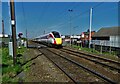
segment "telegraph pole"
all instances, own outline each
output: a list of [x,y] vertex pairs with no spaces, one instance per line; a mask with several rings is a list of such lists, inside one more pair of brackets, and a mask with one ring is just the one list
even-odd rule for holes
[[17,55],[16,57],[17,53],[17,51],[16,53],[17,49],[16,36],[16,27],[15,14],[14,1],[15,0],[10,0],[10,4],[11,18],[11,25],[12,31],[12,35],[13,49],[13,64],[15,65],[17,61]]
[[89,34],[89,48],[91,48],[91,33],[92,21],[92,7],[90,10],[90,27],[89,31],[90,29]]
[[73,10],[71,9],[67,10],[70,12],[70,47],[71,45],[71,25],[72,27],[71,18],[71,12],[73,12]]

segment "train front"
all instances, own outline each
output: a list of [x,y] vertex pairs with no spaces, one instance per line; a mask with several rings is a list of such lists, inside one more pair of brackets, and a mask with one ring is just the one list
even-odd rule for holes
[[54,45],[58,47],[62,47],[62,40],[61,36],[58,32],[54,31],[52,33],[54,36]]

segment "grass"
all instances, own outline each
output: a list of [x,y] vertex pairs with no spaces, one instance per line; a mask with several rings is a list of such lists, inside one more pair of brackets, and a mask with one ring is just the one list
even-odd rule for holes
[[[76,45],[72,45],[73,48],[76,48],[83,51],[95,54],[101,54],[101,53],[101,52],[100,52],[94,49],[81,47]],[[102,52],[102,54],[103,55],[105,56],[103,57],[109,58],[114,60],[118,60],[117,56],[116,55],[117,52],[113,51],[111,53],[107,52]]]
[[81,47],[76,45],[72,45],[73,48],[76,48],[80,50],[92,53],[100,53],[96,50],[94,50],[90,48]]
[[9,56],[9,49],[7,48],[1,48],[0,50],[2,50],[2,82],[17,82],[20,80],[18,79],[20,78],[16,77],[17,74],[25,69],[26,71],[26,69],[29,64],[27,64],[23,66],[21,66],[23,63],[23,57],[22,56],[23,54],[26,50],[26,48],[22,47],[19,49],[17,49],[17,62],[15,66],[13,64],[13,60],[12,56]]

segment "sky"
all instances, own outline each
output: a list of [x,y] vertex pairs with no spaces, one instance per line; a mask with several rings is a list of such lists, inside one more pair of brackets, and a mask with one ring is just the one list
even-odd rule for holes
[[[44,34],[44,30],[46,33],[54,30],[59,32],[63,35],[69,35],[71,29],[71,34],[75,34],[79,35],[83,32],[87,31],[89,29],[90,17],[90,10],[91,6],[93,8],[92,19],[92,31],[98,31],[100,28],[105,27],[111,27],[118,26],[118,2],[15,2],[15,8],[16,26],[16,34],[18,34],[20,32],[24,33],[23,34],[24,37],[27,28],[28,36],[29,38],[33,38],[38,36]],[[10,13],[9,8],[10,10],[9,3],[7,2],[2,2],[2,15],[0,15],[0,20],[2,19],[4,20],[5,32],[7,34],[11,34],[10,17]],[[74,10],[71,12],[67,11],[70,9]],[[70,21],[71,23],[71,28],[70,25]],[[1,3],[0,6],[1,8]],[[71,16],[71,21],[70,19]],[[0,26],[1,28],[1,23]],[[0,32],[1,34],[1,29]]]

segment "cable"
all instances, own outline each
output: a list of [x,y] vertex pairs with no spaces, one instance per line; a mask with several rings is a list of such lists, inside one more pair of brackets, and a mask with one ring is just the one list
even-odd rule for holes
[[10,6],[10,1],[8,1],[8,5],[9,15],[9,22],[10,34],[9,32],[10,38],[10,43],[12,40],[12,34],[11,23],[11,19]]
[[94,9],[98,7],[99,6],[105,2],[102,2],[92,7]]
[[40,16],[42,16],[40,20],[39,18],[39,22],[43,20],[43,18],[48,10],[48,9],[50,5],[51,4],[47,3],[46,10],[43,10],[41,14],[43,14]]
[[[43,19],[45,15],[45,13],[46,15],[49,7],[50,9],[50,5],[51,4],[47,3],[46,10],[45,10],[42,11],[40,16],[42,17],[38,18],[38,22],[40,23]],[[44,5],[41,7],[44,9]],[[46,4],[46,3],[45,2],[45,4]],[[39,26],[39,25],[38,24],[38,26]]]
[[[72,21],[76,19],[79,19],[77,18],[89,12],[91,10],[89,9],[81,13],[80,14],[73,17],[72,16]],[[64,21],[66,22],[63,22],[55,26],[59,26],[63,27],[62,26],[69,23],[69,21]],[[94,9],[98,7],[105,2],[101,2],[96,5],[92,7]],[[65,11],[61,12],[62,13],[58,15],[60,15],[64,14],[66,10],[63,10]],[[53,26],[46,28],[48,29],[53,29],[51,27]],[[72,9],[78,7],[76,6],[74,7],[72,7]],[[79,5],[79,3],[76,4]],[[59,27],[59,28],[60,28],[61,27]]]
[[1,11],[0,18],[2,22],[2,2],[0,0],[0,13]]
[[[89,9],[85,11],[80,14],[73,17],[74,20],[75,18],[80,16],[90,11],[90,9]],[[105,2],[100,2],[100,3],[90,8],[96,9],[94,8],[96,8]]]
[[24,25],[26,29],[26,39],[27,37],[27,23],[26,16],[23,3],[24,3],[22,0],[22,5],[23,15],[24,21]]
[[[80,14],[73,17],[72,20],[72,21],[79,18],[77,17],[81,17],[80,16],[85,14],[91,10],[89,9],[85,11]],[[100,3],[92,7],[94,9],[98,7],[99,6],[105,2],[100,2]],[[63,25],[67,23],[65,23],[61,24]],[[66,22],[68,23],[70,22]]]
[[[61,16],[63,15],[62,14],[66,15],[63,13],[66,13],[66,9],[58,14],[61,15],[59,16],[54,16],[57,18]],[[76,6],[76,2],[75,5],[70,9],[72,9],[76,8],[79,4],[78,2]],[[58,27],[60,25],[64,25],[64,23],[62,24],[58,24]],[[53,29],[50,27],[46,28],[49,29]],[[72,4],[73,4],[73,3],[72,2]],[[67,8],[68,8],[68,7],[67,6]],[[64,17],[62,17],[62,18],[63,18]],[[66,23],[65,22],[65,24],[66,24]],[[57,26],[57,25],[56,24],[56,26]]]
[[[64,10],[64,11],[62,11],[59,13],[59,16],[56,16],[54,18],[60,18],[60,17],[63,18],[63,16],[62,15],[64,14],[64,16],[67,10],[66,9],[68,9],[68,7]],[[74,6],[72,6],[72,8],[71,9],[73,9],[76,8],[79,4],[77,3],[77,6],[75,2]],[[73,3],[71,5],[73,5]],[[61,16],[62,16],[62,17]]]

